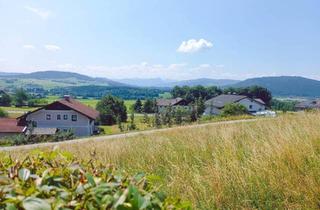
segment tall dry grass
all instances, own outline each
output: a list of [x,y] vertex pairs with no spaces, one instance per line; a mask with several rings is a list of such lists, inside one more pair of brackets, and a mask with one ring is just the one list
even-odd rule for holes
[[92,151],[96,153],[94,157],[107,164],[112,164],[129,172],[141,171],[161,177],[161,183],[164,190],[173,195],[177,195],[191,201],[196,209],[316,209],[320,207],[320,113],[306,113],[294,115],[285,115],[273,120],[260,121],[247,123],[209,126],[198,128],[182,128],[155,134],[142,135],[138,137],[134,137],[109,141],[96,141],[60,146],[62,150],[67,150],[84,159],[92,159]]

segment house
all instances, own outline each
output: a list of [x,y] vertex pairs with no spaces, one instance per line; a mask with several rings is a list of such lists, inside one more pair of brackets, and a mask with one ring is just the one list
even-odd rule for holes
[[5,118],[0,118],[0,138],[6,137],[7,136],[11,136],[15,135],[22,134],[25,132],[26,128],[26,126],[24,126],[18,125],[18,121],[17,119]]
[[72,130],[76,136],[89,136],[94,134],[96,130],[95,122],[99,115],[98,111],[83,104],[78,101],[73,99],[69,96],[65,96],[63,99],[59,100],[35,110],[27,113],[18,118],[18,125],[22,125],[32,127],[32,132],[41,134],[42,135],[50,135],[54,133],[59,130]]
[[205,104],[206,108],[204,114],[205,115],[219,115],[224,107],[228,104],[238,103],[246,107],[249,112],[252,113],[258,112],[266,110],[266,104],[260,99],[253,99],[243,95],[233,95],[229,94],[231,95],[220,95],[206,101]]
[[181,98],[175,98],[173,99],[157,99],[156,102],[158,112],[162,112],[166,110],[166,109],[170,107],[174,109],[178,108],[178,107],[186,109],[190,109],[189,108],[188,104],[186,100]]
[[306,100],[308,101],[303,101],[297,104],[296,103],[295,109],[298,111],[306,110],[315,109],[320,109],[320,100]]

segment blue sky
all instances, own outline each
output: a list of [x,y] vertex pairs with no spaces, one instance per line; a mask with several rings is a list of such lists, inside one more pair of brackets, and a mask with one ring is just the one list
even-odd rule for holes
[[111,78],[146,78],[187,79],[203,77],[241,79],[258,76],[275,75],[297,75],[320,79],[320,0],[314,0],[205,0],[160,0],[96,0],[88,1],[54,0],[30,1],[0,0],[0,72],[29,72],[43,70],[67,70],[93,76],[101,76]]

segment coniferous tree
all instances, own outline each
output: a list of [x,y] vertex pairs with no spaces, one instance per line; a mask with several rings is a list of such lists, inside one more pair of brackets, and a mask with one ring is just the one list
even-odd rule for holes
[[136,99],[138,100],[134,103],[133,108],[133,110],[137,113],[141,113],[143,108],[143,105],[140,99]]

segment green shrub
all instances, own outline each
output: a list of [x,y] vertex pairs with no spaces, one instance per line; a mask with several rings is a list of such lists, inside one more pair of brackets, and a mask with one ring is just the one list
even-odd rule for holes
[[127,112],[126,107],[123,100],[119,98],[109,95],[104,97],[97,103],[96,108],[100,113],[99,119],[102,125],[112,125],[117,123],[117,119],[119,115],[120,118],[122,123],[127,121]]
[[4,110],[0,108],[0,118],[8,117],[8,113]]
[[227,104],[222,110],[222,111],[221,115],[224,116],[228,116],[243,115],[248,114],[248,111],[245,106],[242,105],[237,103],[232,103],[234,104]]
[[0,163],[0,169],[2,173],[0,177],[1,188],[0,199],[0,209],[23,209],[30,210],[71,209],[120,209],[118,210],[131,209],[190,209],[189,203],[183,203],[178,199],[169,198],[163,193],[156,190],[152,185],[149,178],[141,173],[134,176],[129,176],[116,170],[110,166],[104,166],[98,163],[93,160],[84,162],[75,159],[68,153],[63,153],[56,151],[51,152],[38,152],[25,158],[25,160],[20,162],[7,157],[1,158]]

